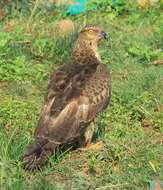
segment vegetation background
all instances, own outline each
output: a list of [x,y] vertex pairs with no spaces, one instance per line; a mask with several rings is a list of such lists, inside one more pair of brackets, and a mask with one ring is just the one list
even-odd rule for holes
[[[88,10],[84,13],[74,16],[68,15],[65,10],[67,5],[66,1],[55,5],[54,1],[36,0],[17,0],[11,1],[0,1],[0,106],[0,190],[7,190],[54,190],[110,190],[114,189],[125,190],[146,190],[150,180],[163,180],[163,64],[163,6],[161,0],[155,3],[147,1],[104,0],[98,1],[92,0],[88,1]],[[78,30],[86,24],[93,24],[101,25],[110,36],[110,40],[99,47],[103,63],[107,65],[112,75],[112,96],[111,103],[106,112],[100,115],[97,125],[100,129],[95,135],[94,142],[103,141],[103,145],[93,150],[82,151],[78,150],[71,150],[59,151],[49,159],[42,171],[34,173],[25,172],[22,168],[21,158],[26,146],[33,140],[33,136],[51,72],[69,59],[76,40]],[[94,5],[96,10],[90,11]]]

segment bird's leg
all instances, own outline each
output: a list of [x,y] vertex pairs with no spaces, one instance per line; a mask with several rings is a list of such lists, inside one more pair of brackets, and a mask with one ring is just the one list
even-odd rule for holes
[[88,127],[85,132],[84,135],[84,141],[83,145],[84,143],[84,148],[80,148],[80,150],[96,149],[100,149],[103,144],[103,141],[100,141],[94,144],[93,142],[92,144],[92,141],[93,135],[96,129],[95,122],[94,120]]
[[95,128],[95,122],[92,122],[87,128],[84,132],[83,135],[78,138],[77,137],[78,146],[80,150],[84,150],[88,148],[89,148],[89,147],[91,144],[93,135]]
[[96,125],[92,122],[86,129],[81,136],[80,136],[76,139],[77,141],[77,148],[81,148],[82,149],[81,147],[86,147],[90,145],[92,141],[93,134],[95,126]]
[[84,135],[85,139],[85,147],[88,148],[89,148],[90,144],[91,146],[93,136],[95,129],[95,122],[94,121],[89,125],[91,126],[88,126],[86,130]]

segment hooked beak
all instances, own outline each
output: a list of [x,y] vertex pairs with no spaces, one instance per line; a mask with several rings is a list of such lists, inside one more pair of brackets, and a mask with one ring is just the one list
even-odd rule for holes
[[108,36],[103,30],[100,34],[102,40],[103,39],[108,40]]

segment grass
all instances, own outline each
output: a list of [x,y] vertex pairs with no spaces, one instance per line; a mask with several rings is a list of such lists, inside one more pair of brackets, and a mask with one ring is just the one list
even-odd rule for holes
[[[97,124],[100,129],[95,135],[94,141],[96,142],[102,139],[105,143],[100,149],[86,151],[72,150],[58,151],[55,155],[50,158],[42,171],[35,173],[31,173],[25,172],[22,168],[21,157],[27,145],[32,141],[35,128],[43,101],[51,71],[67,61],[74,46],[76,39],[76,34],[68,35],[64,37],[54,32],[55,23],[65,17],[61,14],[54,16],[50,12],[40,9],[31,18],[30,29],[27,25],[31,12],[22,8],[20,3],[17,6],[13,5],[6,9],[6,16],[0,23],[0,135],[0,189],[5,190],[17,190],[22,189],[41,190],[45,189],[48,190],[87,190],[106,190],[111,189],[128,190],[142,190],[146,189],[150,179],[158,179],[163,180],[163,97],[163,70],[162,65],[153,65],[154,61],[163,59],[163,54],[162,50],[163,44],[163,16],[161,13],[161,6],[151,7],[146,10],[140,9],[134,5],[129,7],[129,11],[119,13],[98,11],[77,17],[67,17],[74,21],[77,27],[86,23],[95,23],[101,25],[110,36],[110,40],[106,43],[103,43],[99,49],[103,62],[107,65],[111,72],[112,76],[112,96],[111,103],[106,112],[100,115]],[[10,14],[7,11],[12,10]]]

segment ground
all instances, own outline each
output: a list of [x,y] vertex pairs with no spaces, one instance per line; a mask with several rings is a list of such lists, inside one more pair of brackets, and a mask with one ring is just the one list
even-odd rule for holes
[[[114,189],[125,190],[143,190],[147,188],[149,182],[156,179],[163,180],[163,68],[162,62],[163,56],[162,48],[163,46],[163,14],[161,14],[161,6],[158,5],[144,9],[134,5],[124,9],[108,10],[89,12],[85,15],[73,16],[68,16],[75,24],[75,33],[69,33],[64,36],[62,32],[56,32],[55,27],[57,22],[64,18],[65,20],[65,15],[48,10],[39,8],[34,14],[17,3],[17,6],[13,5],[0,11],[0,128],[0,189],[5,190],[24,190],[28,189],[33,190],[71,190],[110,190]],[[89,24],[95,23],[103,27],[110,37],[109,41],[101,44],[99,48],[103,63],[107,65],[112,75],[112,94],[111,103],[106,112],[100,115],[97,121],[96,125],[99,129],[94,136],[94,143],[102,141],[101,146],[86,150],[70,150],[72,149],[57,150],[56,154],[49,159],[42,171],[33,173],[29,173],[23,170],[21,161],[22,155],[27,145],[32,141],[35,128],[46,91],[49,78],[53,70],[68,60],[75,43],[77,30],[86,23]]]

